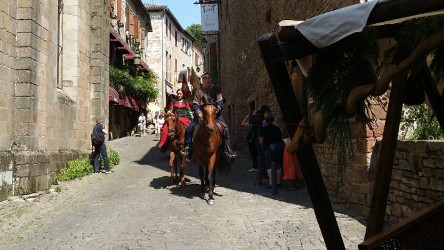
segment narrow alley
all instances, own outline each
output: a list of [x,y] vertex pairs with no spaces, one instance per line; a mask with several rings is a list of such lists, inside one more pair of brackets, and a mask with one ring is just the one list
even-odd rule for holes
[[[305,187],[292,191],[279,189],[277,195],[272,195],[271,190],[260,186],[254,186],[255,173],[246,171],[252,166],[247,157],[241,156],[233,163],[231,175],[217,176],[218,184],[215,190],[215,205],[209,206],[203,199],[199,198],[199,184],[197,168],[194,162],[188,164],[186,171],[187,183],[186,187],[170,186],[167,154],[162,154],[155,146],[158,140],[154,134],[146,137],[128,137],[107,142],[107,146],[119,152],[122,163],[114,167],[111,174],[89,175],[82,179],[60,184],[61,192],[50,192],[27,196],[26,200],[16,197],[0,203],[0,249],[326,249]],[[334,204],[335,213],[346,249],[357,249],[357,245],[363,241],[365,229],[363,217],[355,217]]]

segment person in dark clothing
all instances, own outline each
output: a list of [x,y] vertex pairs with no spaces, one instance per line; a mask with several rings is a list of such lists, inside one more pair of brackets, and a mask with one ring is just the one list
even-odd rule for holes
[[248,127],[248,130],[246,140],[252,160],[253,164],[252,168],[247,171],[252,172],[259,170],[258,169],[258,151],[257,147],[258,135],[259,130],[258,127],[259,126],[256,120],[258,118],[255,116],[259,115],[259,110],[255,110],[252,114],[246,116],[242,122],[241,126]]
[[[213,86],[211,83],[211,77],[210,73],[202,73],[202,81],[203,83],[200,87],[196,92],[193,100],[192,109],[196,115],[197,119],[202,119],[203,115],[200,107],[204,104],[203,99],[211,100],[217,103],[217,110],[216,119],[223,127],[224,133],[225,155],[229,158],[236,158],[237,156],[236,152],[232,150],[231,146],[230,133],[228,127],[225,122],[222,116],[221,112],[224,106],[224,99],[222,95],[222,92],[219,86]],[[188,126],[186,130],[185,143],[185,147],[181,153],[184,156],[188,156],[191,147],[193,131],[196,124],[196,120]]]
[[[106,174],[110,173],[109,161],[107,153],[107,149],[104,140],[102,143],[98,143],[92,142],[94,149],[94,173],[100,173],[100,154],[102,157],[104,162],[105,172]],[[100,135],[104,137],[108,134],[108,130],[106,125],[103,124],[103,120],[99,117],[96,121],[96,124],[92,132]]]
[[273,124],[274,119],[271,113],[267,112],[264,117],[266,124],[259,132],[259,142],[265,152],[265,157],[268,177],[270,186],[272,184],[271,165],[272,161],[276,167],[277,178],[276,183],[280,186],[280,180],[283,163],[283,152],[285,145],[282,139],[282,134],[280,130],[277,126]]

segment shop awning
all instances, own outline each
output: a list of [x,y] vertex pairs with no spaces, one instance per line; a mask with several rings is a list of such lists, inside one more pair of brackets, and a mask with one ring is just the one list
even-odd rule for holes
[[119,104],[119,100],[120,100],[119,94],[113,87],[109,87],[109,102],[113,102],[114,103]]
[[143,71],[147,71],[149,70],[149,66],[142,60],[139,62],[141,62],[140,65],[142,67],[139,67],[139,70]]
[[116,47],[118,51],[119,50],[124,54],[130,54],[134,55],[134,53],[131,48],[129,44],[120,36],[114,28],[110,27],[110,42],[115,43],[116,43]]
[[131,106],[132,109],[138,112],[139,112],[139,107],[136,101],[133,97],[129,97],[130,102]]
[[126,96],[122,96],[122,97],[119,101],[119,105],[130,108],[131,107],[130,104],[129,98]]

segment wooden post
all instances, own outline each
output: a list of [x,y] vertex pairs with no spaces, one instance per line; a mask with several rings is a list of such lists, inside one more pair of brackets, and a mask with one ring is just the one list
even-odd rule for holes
[[365,239],[367,239],[383,231],[384,217],[385,219],[387,201],[390,185],[398,134],[401,116],[403,101],[405,97],[405,86],[407,79],[406,75],[403,73],[393,80],[390,96],[387,114],[379,158],[375,182],[367,224]]
[[[305,182],[313,207],[320,228],[327,248],[330,249],[345,249],[344,245],[329,198],[314,151],[310,143],[297,152],[297,156]],[[262,36],[258,39],[258,44],[276,96],[279,106],[281,110],[287,131],[291,136],[296,132],[298,122],[302,119],[301,112],[298,107],[297,102],[285,63],[275,34],[270,33]]]

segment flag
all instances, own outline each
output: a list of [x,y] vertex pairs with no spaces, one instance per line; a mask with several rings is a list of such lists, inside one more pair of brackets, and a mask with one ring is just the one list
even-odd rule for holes
[[195,69],[192,69],[191,78],[191,85],[192,85],[194,89],[198,90],[200,87],[200,81],[195,71],[193,70]]
[[187,100],[189,100],[191,96],[191,92],[188,86],[188,81],[187,83],[186,75],[184,74],[182,74],[182,85],[181,89],[183,94],[183,98]]

